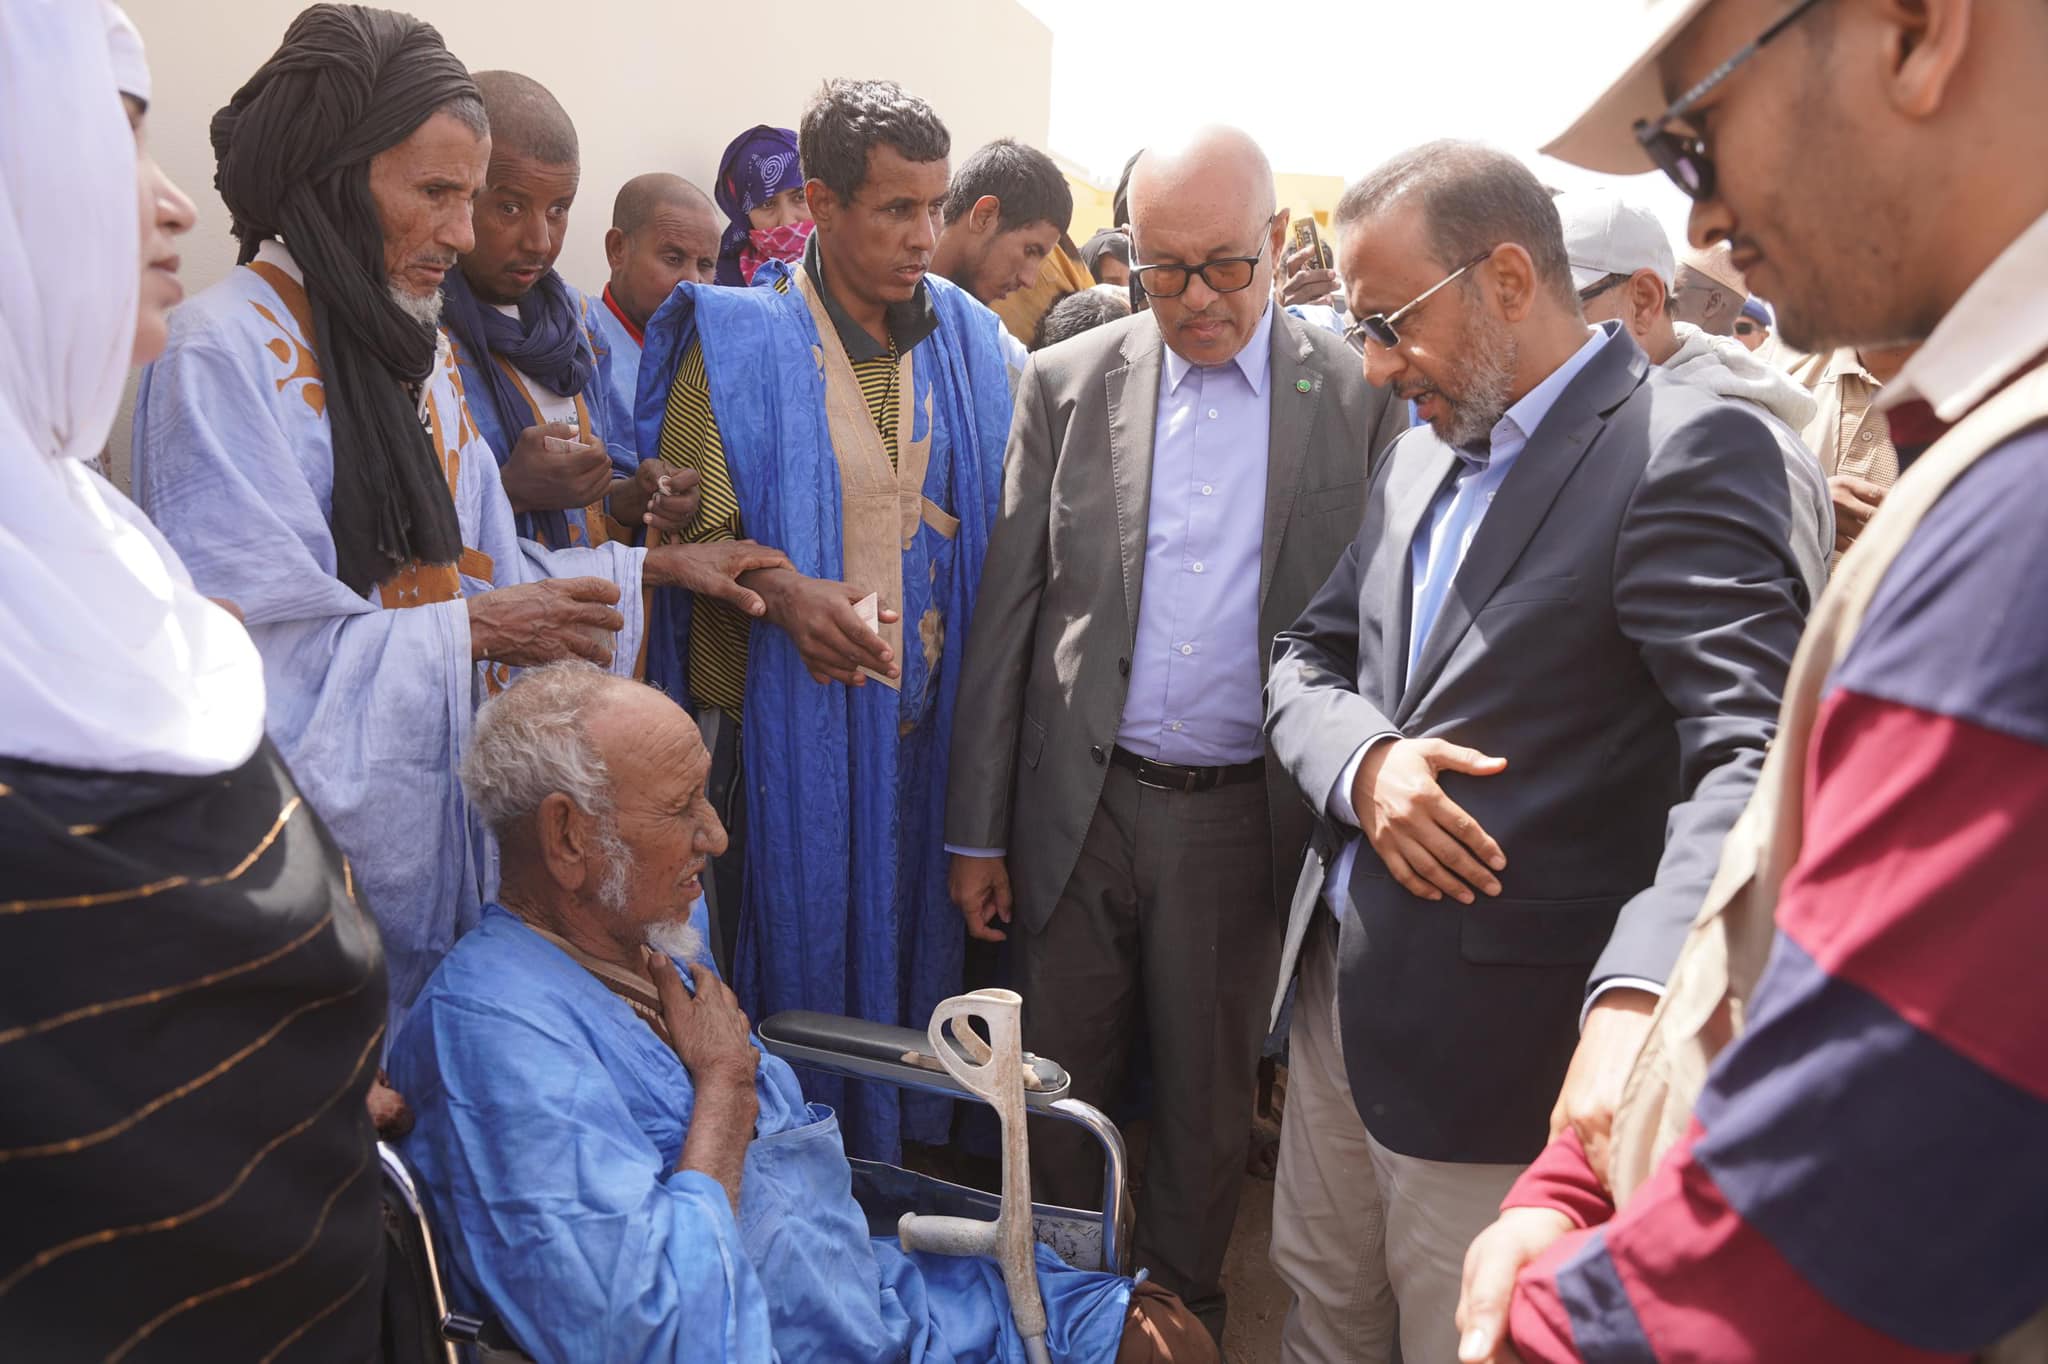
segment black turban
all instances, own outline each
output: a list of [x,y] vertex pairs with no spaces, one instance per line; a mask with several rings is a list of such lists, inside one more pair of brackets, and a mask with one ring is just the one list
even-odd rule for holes
[[412,394],[430,375],[436,351],[436,330],[407,314],[390,296],[382,231],[369,187],[369,162],[377,154],[404,141],[439,108],[465,96],[480,101],[477,87],[432,27],[408,15],[354,5],[317,4],[297,16],[276,52],[212,119],[211,138],[217,161],[216,185],[232,216],[243,264],[267,238],[282,237],[305,275],[335,452],[331,522],[339,579],[361,594],[409,563],[452,564],[461,552],[461,535],[452,496]]

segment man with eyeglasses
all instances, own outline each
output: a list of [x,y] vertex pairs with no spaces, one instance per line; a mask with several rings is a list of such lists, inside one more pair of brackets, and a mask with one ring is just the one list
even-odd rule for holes
[[1759,413],[1658,373],[1619,322],[1585,323],[1552,196],[1516,158],[1469,143],[1437,142],[1403,153],[1346,190],[1336,212],[1341,270],[1365,345],[1366,377],[1415,402],[1425,422],[1394,444],[1353,543],[1298,623],[1280,636],[1268,686],[1268,737],[1305,799],[1324,812],[1333,855],[1318,903],[1296,899],[1301,968],[1275,1206],[1274,1262],[1297,1295],[1283,1335],[1283,1359],[1387,1359],[1397,1322],[1404,1360],[1450,1360],[1464,1249],[1556,1125],[1608,1112],[1732,824],[1759,773],[1806,606],[1789,541],[1787,483],[1777,443]]
[[1660,167],[1693,196],[1692,240],[1732,242],[1736,261],[1773,303],[1784,340],[1807,351],[1922,343],[1876,399],[1900,427],[1951,426],[1905,466],[1835,573],[1795,667],[1772,761],[1736,829],[1616,1117],[1611,1158],[1589,1161],[1571,1132],[1554,1142],[1470,1254],[1461,1360],[1804,1360],[2048,1359],[2048,1002],[2038,979],[2048,944],[2041,889],[2048,866],[2048,498],[2048,177],[2048,121],[2036,116],[2048,67],[2048,5],[2014,0],[1660,0],[1646,6],[1646,45],[1550,152],[1610,174]]
[[[1255,143],[1236,129],[1212,129],[1145,151],[1130,180],[1134,274],[1152,308],[1035,355],[1019,384],[1002,500],[969,639],[950,769],[947,831],[953,896],[977,939],[1013,937],[1028,1045],[1069,1067],[1078,1097],[1100,1104],[1120,1098],[1142,1007],[1151,1045],[1153,1130],[1135,1240],[1138,1263],[1187,1301],[1220,1340],[1226,1310],[1220,1276],[1245,1172],[1257,1062],[1288,887],[1309,838],[1310,816],[1266,754],[1260,691],[1274,634],[1297,615],[1357,527],[1372,455],[1403,428],[1400,406],[1367,383],[1339,337],[1299,323],[1273,302],[1272,275],[1284,240],[1271,169]],[[1090,1207],[1100,1196],[1100,1162],[1071,1128],[1033,1132],[1041,1196]]]

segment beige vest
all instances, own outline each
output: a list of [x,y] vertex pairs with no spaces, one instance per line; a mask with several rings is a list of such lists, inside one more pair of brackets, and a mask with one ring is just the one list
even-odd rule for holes
[[[1827,677],[1849,650],[1884,574],[1938,497],[1983,455],[2048,417],[2048,365],[2034,369],[1970,413],[1906,471],[1840,564],[1810,621],[1792,665],[1775,738],[1750,802],[1726,839],[1718,872],[1667,983],[1667,989],[1624,1090],[1614,1122],[1609,1180],[1618,1206],[1625,1204],[1687,1128],[1711,1063],[1745,1029],[1745,1010],[1773,943],[1778,892],[1801,849],[1807,753]],[[2048,1360],[2048,1312],[1988,1354],[1986,1360]]]

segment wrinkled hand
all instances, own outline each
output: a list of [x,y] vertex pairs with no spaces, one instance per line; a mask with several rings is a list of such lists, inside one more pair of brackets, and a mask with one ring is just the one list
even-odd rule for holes
[[367,1106],[375,1131],[380,1139],[393,1140],[404,1137],[412,1130],[414,1119],[412,1112],[400,1094],[389,1086],[386,1073],[380,1068],[367,1094]]
[[553,580],[494,589],[467,598],[472,657],[526,668],[576,657],[607,667],[612,661],[614,637],[625,623],[615,604],[620,600],[617,585],[603,578],[584,577]]
[[1336,303],[1339,277],[1335,271],[1321,267],[1319,263],[1313,263],[1314,253],[1308,246],[1287,253],[1284,259],[1284,283],[1281,287],[1280,302],[1283,306],[1310,304],[1332,305]]
[[[857,687],[865,684],[862,667],[893,678],[899,676],[892,652],[878,634],[866,628],[853,606],[869,593],[844,582],[809,578],[790,569],[757,576],[753,583],[767,600],[767,619],[790,636],[813,680],[822,684],[834,681]],[[883,607],[877,614],[883,624],[901,619],[898,612]]]
[[708,965],[699,964],[691,966],[695,995],[684,988],[674,962],[662,953],[647,948],[646,957],[649,974],[656,987],[673,1050],[696,1086],[701,1088],[722,1083],[751,1089],[761,1056],[752,1039],[750,1023],[735,996]]
[[603,445],[580,440],[578,428],[562,423],[548,423],[525,428],[501,469],[500,480],[515,513],[583,508],[603,499],[612,486],[612,465]]
[[1554,1139],[1569,1125],[1578,1135],[1589,1165],[1604,1187],[1609,1185],[1612,1124],[1625,1084],[1648,1031],[1658,998],[1649,991],[1618,986],[1601,992],[1590,1009],[1550,1120],[1550,1137]]
[[1435,774],[1447,770],[1475,776],[1492,776],[1505,769],[1507,761],[1439,740],[1426,738],[1383,741],[1375,745],[1360,764],[1351,794],[1352,805],[1367,839],[1397,882],[1421,899],[1437,901],[1448,895],[1465,905],[1475,901],[1472,887],[1496,897],[1502,888],[1493,874],[1505,869],[1506,856],[1484,829],[1442,791]]
[[994,942],[1005,941],[1007,934],[993,926],[998,919],[1007,925],[1011,919],[1012,897],[1005,859],[1001,857],[981,857],[955,854],[950,857],[949,895],[964,915],[969,936],[978,940]]
[[644,526],[654,533],[680,533],[696,520],[700,507],[700,475],[696,469],[679,468],[657,459],[642,460],[633,478],[615,480],[610,489],[611,517],[626,526]]
[[672,543],[648,548],[643,566],[643,581],[654,586],[673,586],[723,602],[750,616],[759,617],[767,612],[762,595],[741,583],[744,576],[758,571],[789,570],[789,560],[782,552],[746,539],[689,544]]
[[1574,1227],[1563,1214],[1548,1208],[1518,1207],[1504,1210],[1498,1219],[1474,1240],[1465,1256],[1461,1298],[1455,1315],[1460,1337],[1458,1364],[1520,1364],[1520,1358],[1506,1336],[1508,1312],[1518,1273]]
[[1839,474],[1830,477],[1828,481],[1835,514],[1837,552],[1846,551],[1859,536],[1886,496],[1888,489],[1868,480],[1851,475]]

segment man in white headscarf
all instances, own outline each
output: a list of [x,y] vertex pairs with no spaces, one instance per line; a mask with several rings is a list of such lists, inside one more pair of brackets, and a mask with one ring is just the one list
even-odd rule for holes
[[378,934],[351,894],[347,867],[262,731],[265,685],[257,653],[234,615],[207,600],[142,514],[88,466],[111,430],[127,365],[162,348],[167,308],[179,297],[170,239],[191,227],[191,205],[138,149],[149,88],[139,38],[120,12],[67,0],[0,0],[0,486],[0,874],[0,1095],[0,1338],[10,1359],[367,1358],[378,1342],[379,1181],[364,1106],[381,1038],[385,989]]

